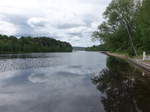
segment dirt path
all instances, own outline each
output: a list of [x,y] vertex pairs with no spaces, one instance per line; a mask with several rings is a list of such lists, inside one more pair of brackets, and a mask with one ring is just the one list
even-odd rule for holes
[[101,52],[109,56],[113,56],[125,59],[128,59],[129,57],[125,55],[115,53],[107,52]]
[[142,59],[136,58],[132,58],[122,54],[120,54],[108,52],[102,51],[104,52],[100,52],[105,54],[107,54],[105,55],[117,57],[128,60],[128,61],[137,66],[141,68],[146,71],[150,72],[150,62],[144,61]]

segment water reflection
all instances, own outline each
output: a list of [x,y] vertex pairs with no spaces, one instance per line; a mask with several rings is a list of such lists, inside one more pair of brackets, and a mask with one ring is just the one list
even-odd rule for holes
[[[45,53],[41,54],[36,53],[25,55],[23,57],[19,57],[14,58],[8,55],[7,55],[0,60],[0,112],[98,112],[100,109],[100,112],[105,112],[102,104],[99,100],[99,93],[95,87],[91,82],[90,78],[92,73],[99,71],[105,67],[106,63],[106,56],[97,52],[74,52],[70,53]],[[91,61],[91,57],[93,58]]]
[[50,55],[48,54],[50,53],[25,53],[21,54],[0,54],[0,59],[11,59],[22,58],[20,59],[27,58],[49,58],[51,56],[52,57],[56,57],[58,53],[54,53]]
[[92,79],[95,85],[96,84],[97,85],[97,89],[105,95],[101,97],[101,101],[103,104],[106,111],[107,112],[149,112],[150,110],[150,77],[148,73],[144,73],[142,72],[135,68],[125,61],[113,57],[109,57],[107,60],[107,68],[102,70],[98,76],[96,76]]

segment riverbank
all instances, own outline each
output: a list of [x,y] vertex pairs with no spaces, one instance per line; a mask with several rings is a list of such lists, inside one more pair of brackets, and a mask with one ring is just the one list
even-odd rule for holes
[[146,61],[143,61],[142,58],[134,58],[136,57],[132,58],[128,56],[123,54],[113,53],[106,51],[105,51],[100,52],[109,56],[112,56],[124,59],[128,61],[138,67],[148,72],[150,72],[150,62]]

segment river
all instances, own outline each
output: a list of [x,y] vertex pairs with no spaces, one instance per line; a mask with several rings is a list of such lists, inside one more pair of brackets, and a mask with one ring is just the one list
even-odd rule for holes
[[8,54],[10,55],[2,54],[0,56],[0,112],[149,112],[150,108],[150,79],[148,73],[139,70],[123,60],[107,56],[98,52],[77,51],[70,53],[41,53],[19,54]]

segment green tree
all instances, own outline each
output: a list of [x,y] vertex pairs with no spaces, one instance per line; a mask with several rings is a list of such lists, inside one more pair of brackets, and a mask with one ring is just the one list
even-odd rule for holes
[[150,16],[150,12],[149,14],[150,10],[150,0],[143,0],[143,1],[140,6],[141,6],[138,14],[136,20],[137,18],[137,23],[138,27],[137,25],[138,30],[137,34],[137,38],[139,38],[141,46],[141,49],[149,53],[150,53],[150,45],[149,47],[150,39],[150,18],[149,20]]
[[60,41],[58,40],[52,39],[54,38],[42,37],[25,37],[17,38],[13,36],[0,35],[0,53],[15,53],[32,52],[70,52],[72,51],[72,47],[69,43]]
[[104,13],[105,21],[98,27],[98,31],[97,31],[93,33],[93,37],[96,38],[100,39],[104,44],[107,44],[111,50],[115,51],[119,50],[118,51],[126,50],[129,52],[130,49],[132,54],[133,55],[137,55],[136,47],[135,46],[137,45],[134,45],[134,34],[136,31],[136,24],[135,17],[138,11],[138,9],[137,4],[138,4],[137,0],[112,0],[112,1],[109,5]]

